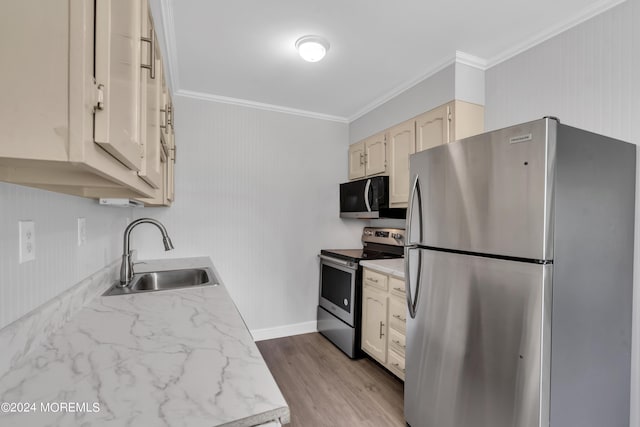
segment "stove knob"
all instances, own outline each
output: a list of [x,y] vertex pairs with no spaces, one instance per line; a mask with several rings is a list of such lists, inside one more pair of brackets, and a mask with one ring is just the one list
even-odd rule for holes
[[393,233],[392,232],[391,237],[395,239],[400,240],[403,238],[403,235],[399,233]]

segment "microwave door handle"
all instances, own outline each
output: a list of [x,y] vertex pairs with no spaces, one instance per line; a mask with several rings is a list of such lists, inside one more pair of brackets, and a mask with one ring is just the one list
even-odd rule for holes
[[369,198],[371,190],[371,179],[368,179],[365,185],[364,192],[364,199],[367,210],[367,212],[371,212],[371,206],[369,200]]

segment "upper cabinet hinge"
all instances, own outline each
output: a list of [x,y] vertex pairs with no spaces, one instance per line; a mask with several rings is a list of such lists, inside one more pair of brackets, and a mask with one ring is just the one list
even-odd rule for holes
[[97,84],[97,83],[94,78],[93,86],[94,88],[94,103],[93,101],[94,108],[94,112],[99,110],[103,110],[104,108],[104,85],[102,84]]

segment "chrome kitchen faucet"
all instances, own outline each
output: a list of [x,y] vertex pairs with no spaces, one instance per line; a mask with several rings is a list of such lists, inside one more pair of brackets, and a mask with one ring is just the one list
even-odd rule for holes
[[166,251],[174,249],[172,242],[163,224],[156,220],[151,218],[140,218],[130,223],[126,228],[124,232],[124,248],[120,273],[120,280],[119,287],[124,287],[128,285],[132,278],[134,273],[133,270],[133,265],[131,260],[130,239],[130,235],[133,229],[138,225],[144,223],[149,223],[155,225],[159,229],[162,234],[163,242]]

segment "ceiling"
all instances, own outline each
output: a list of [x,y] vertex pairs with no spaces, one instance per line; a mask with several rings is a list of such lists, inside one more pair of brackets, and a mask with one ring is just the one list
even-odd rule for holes
[[[155,18],[165,42],[173,91],[177,93],[348,122],[374,108],[392,95],[413,85],[454,60],[456,51],[464,52],[470,64],[483,68],[489,67],[621,2],[621,0],[457,0],[397,0],[393,1],[355,0],[302,1],[298,0],[152,0]],[[307,63],[298,56],[294,44],[299,37],[309,34],[319,35],[327,39],[331,46],[325,59],[317,63]]]

